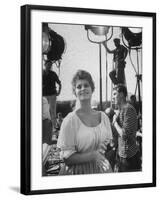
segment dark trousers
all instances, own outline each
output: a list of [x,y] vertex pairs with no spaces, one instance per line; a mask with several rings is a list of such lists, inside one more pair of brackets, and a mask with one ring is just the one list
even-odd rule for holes
[[123,61],[115,61],[115,69],[110,72],[109,75],[114,85],[121,84],[125,84],[125,73],[124,71],[126,63],[123,59]]
[[115,171],[118,172],[131,172],[140,171],[141,169],[141,163],[140,152],[138,151],[133,157],[129,158],[124,158],[117,156],[117,163],[115,167]]
[[52,137],[52,125],[51,121],[52,120],[46,119],[42,121],[42,142],[43,144],[46,143],[49,145],[51,144],[52,140],[51,141]]
[[115,69],[109,73],[109,75],[114,85],[121,84],[119,83],[124,84],[125,83],[125,79],[124,68],[118,68],[116,69]]

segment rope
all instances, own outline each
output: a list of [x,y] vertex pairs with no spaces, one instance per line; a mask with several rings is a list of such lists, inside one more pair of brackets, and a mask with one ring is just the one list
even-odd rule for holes
[[129,49],[129,56],[131,64],[132,65],[135,72],[137,74],[136,68],[132,60],[131,55],[131,49]]

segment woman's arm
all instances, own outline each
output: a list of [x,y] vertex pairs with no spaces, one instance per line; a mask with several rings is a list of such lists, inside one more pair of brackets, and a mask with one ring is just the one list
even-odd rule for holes
[[97,150],[98,151],[94,151],[86,153],[75,153],[71,155],[71,156],[66,159],[64,159],[64,162],[68,165],[80,164],[90,162],[97,162],[97,163],[105,165],[105,163],[107,168],[108,166],[108,161],[106,161],[105,157]]
[[81,153],[76,153],[78,152],[74,153],[70,156],[69,157],[64,159],[65,163],[68,165],[80,164],[82,163],[89,162],[93,162],[95,159],[95,152]]

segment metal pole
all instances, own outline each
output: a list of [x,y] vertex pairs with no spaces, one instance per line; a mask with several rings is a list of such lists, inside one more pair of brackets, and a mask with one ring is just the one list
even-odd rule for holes
[[138,53],[138,49],[136,49],[137,53],[137,69],[138,67],[137,72],[137,77],[138,75],[137,79],[138,77],[137,82],[138,88],[138,92],[139,104],[141,100],[140,89],[140,83],[139,70],[139,60]]
[[[108,65],[107,54],[107,50],[106,53],[106,105],[107,107],[108,99]],[[107,40],[107,34],[106,36],[106,42]]]
[[[114,107],[113,106],[112,104],[113,102],[112,103],[113,93],[113,84],[111,80],[111,93],[110,104],[110,108]],[[114,61],[112,59],[112,72],[114,69]]]
[[100,83],[100,110],[102,110],[102,68],[101,55],[101,43],[99,43],[99,56],[100,70],[100,81],[99,79]]
[[107,50],[106,53],[106,104],[107,106],[108,98],[108,65],[107,54]]

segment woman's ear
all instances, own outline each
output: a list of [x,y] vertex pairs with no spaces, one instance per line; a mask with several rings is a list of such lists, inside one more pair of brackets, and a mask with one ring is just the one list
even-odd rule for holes
[[76,95],[75,88],[73,88],[72,91],[75,96],[76,98],[77,96]]

